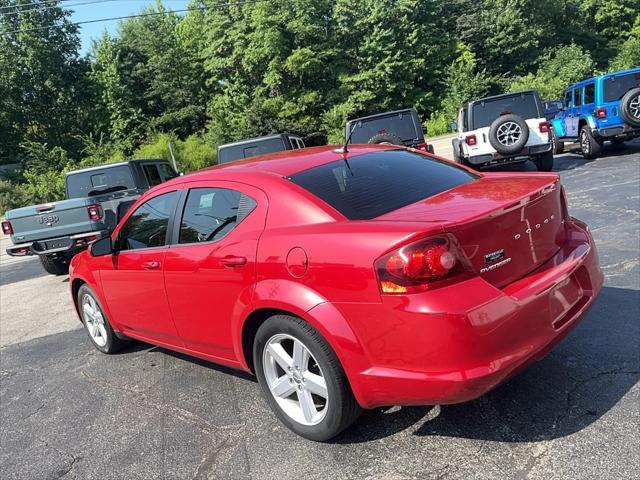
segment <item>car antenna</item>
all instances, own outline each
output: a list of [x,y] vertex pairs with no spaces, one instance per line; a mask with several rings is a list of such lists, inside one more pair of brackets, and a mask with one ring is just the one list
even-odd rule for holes
[[344,154],[348,152],[348,145],[351,140],[351,139],[356,127],[361,125],[361,121],[357,121],[352,126],[348,136],[347,135],[346,141],[341,150],[339,151]]

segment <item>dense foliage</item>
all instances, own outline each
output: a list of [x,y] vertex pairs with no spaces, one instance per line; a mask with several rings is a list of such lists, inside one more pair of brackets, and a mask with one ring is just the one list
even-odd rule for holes
[[21,164],[21,170],[0,182],[0,210],[27,202],[50,200],[60,196],[62,173],[68,169],[135,156],[168,157],[170,139],[181,170],[190,170],[214,163],[217,143],[286,130],[303,135],[308,144],[340,141],[345,120],[353,116],[409,106],[417,107],[431,135],[445,133],[460,103],[482,94],[536,87],[545,98],[558,97],[567,84],[598,72],[640,65],[640,3],[636,0],[264,0],[245,3],[193,0],[187,15],[172,14],[160,2],[145,12],[165,12],[121,21],[117,33],[96,39],[89,55],[81,56],[78,29],[69,19],[70,12],[61,5],[34,6],[37,0],[0,0],[0,164]]

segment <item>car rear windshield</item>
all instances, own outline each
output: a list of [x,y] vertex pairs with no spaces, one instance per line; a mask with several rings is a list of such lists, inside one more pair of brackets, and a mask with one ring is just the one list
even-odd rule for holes
[[[392,134],[400,138],[404,142],[409,142],[422,139],[424,137],[421,126],[416,125],[413,115],[408,112],[404,112],[388,116],[358,121],[351,137],[350,143],[357,144],[362,144],[369,143],[370,139],[379,134],[388,133]],[[353,124],[349,124],[349,131],[353,128]]]
[[524,119],[538,118],[540,116],[534,94],[529,92],[516,95],[483,101],[478,102],[473,105],[472,116],[472,129],[484,128],[490,126],[492,122],[502,115],[509,114],[515,114],[520,116]]
[[603,79],[603,98],[604,102],[618,101],[632,88],[640,86],[640,72],[630,73],[623,75],[617,75]]
[[241,144],[225,146],[221,147],[219,153],[218,162],[221,164],[265,154],[287,150],[284,141],[281,137],[274,137],[253,142],[249,142]]
[[98,195],[102,193],[135,188],[135,184],[129,165],[121,165],[83,172],[68,175],[66,180],[67,190],[67,198],[77,198]]
[[358,156],[319,166],[293,175],[289,179],[296,184],[304,188],[334,208],[350,220],[364,220],[371,219],[419,201],[426,199],[444,191],[469,182],[478,177],[473,174],[452,164],[430,158],[424,155],[403,150],[387,150]]

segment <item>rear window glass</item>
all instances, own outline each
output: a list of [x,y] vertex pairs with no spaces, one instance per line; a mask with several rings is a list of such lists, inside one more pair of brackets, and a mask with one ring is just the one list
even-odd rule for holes
[[511,114],[515,114],[520,116],[524,119],[538,118],[539,116],[536,99],[532,93],[526,93],[513,96],[478,102],[473,105],[472,115],[473,129],[489,127],[491,123],[502,115]]
[[640,85],[640,72],[636,73],[631,73],[624,75],[618,75],[604,79],[603,84],[603,94],[604,102],[610,102],[620,100],[630,89]]
[[67,186],[67,198],[77,198],[97,195],[114,191],[136,188],[130,169],[128,165],[123,165],[119,166],[109,167],[102,170],[96,170],[68,175],[66,180]]
[[[356,144],[365,144],[376,135],[385,133],[389,133],[397,136],[404,142],[419,140],[423,139],[422,127],[415,124],[413,116],[407,112],[405,113],[397,114],[390,116],[361,121],[357,122],[355,129],[351,138],[351,143]],[[353,128],[353,124],[349,124],[349,131]]]
[[287,149],[283,140],[281,137],[275,137],[258,141],[236,145],[224,146],[220,148],[218,160],[219,164],[227,163],[233,161],[260,155],[282,151]]
[[362,220],[371,219],[427,198],[449,189],[472,181],[476,176],[454,165],[439,161],[420,154],[401,150],[392,150],[362,155],[316,167],[293,175],[289,179],[327,203],[350,220]]

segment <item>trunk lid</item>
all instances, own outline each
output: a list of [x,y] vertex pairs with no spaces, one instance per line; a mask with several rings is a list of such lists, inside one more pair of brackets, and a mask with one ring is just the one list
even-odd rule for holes
[[562,196],[557,174],[525,174],[519,175],[496,173],[490,173],[468,183],[377,218],[377,220],[392,221],[441,222],[444,230],[453,234],[459,242],[476,273],[495,286],[500,288],[528,274],[557,253],[564,241]]

